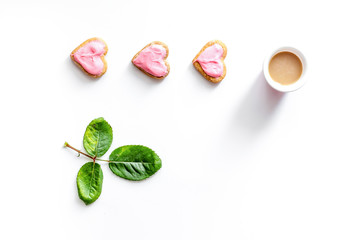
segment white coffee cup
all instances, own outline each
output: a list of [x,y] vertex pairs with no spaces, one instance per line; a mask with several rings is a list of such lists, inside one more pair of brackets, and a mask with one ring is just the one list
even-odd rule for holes
[[[298,89],[304,85],[306,81],[305,75],[307,67],[307,65],[306,60],[304,56],[298,49],[291,47],[280,47],[274,51],[269,54],[265,59],[263,65],[263,72],[266,80],[272,88],[276,89],[277,91],[284,92],[290,92],[294,91]],[[295,82],[291,84],[287,85],[283,85],[275,81],[274,80],[271,76],[269,72],[269,64],[271,60],[276,54],[280,53],[281,52],[289,52],[295,54],[300,60],[302,64],[302,72],[300,78]]]

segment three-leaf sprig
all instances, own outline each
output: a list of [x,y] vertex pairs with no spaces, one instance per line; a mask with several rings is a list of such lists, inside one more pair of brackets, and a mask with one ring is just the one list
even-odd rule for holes
[[92,203],[98,199],[102,191],[103,173],[100,165],[96,161],[109,162],[109,167],[114,174],[120,177],[128,180],[137,181],[143,180],[151,176],[161,168],[162,164],[161,160],[157,154],[154,151],[147,147],[139,145],[128,145],[117,148],[111,153],[108,160],[104,160],[99,158],[107,152],[112,144],[113,136],[112,128],[107,121],[102,118],[97,118],[90,122],[86,129],[83,140],[84,149],[87,153],[82,152],[65,142],[64,146],[69,148],[93,160],[84,164],[80,169],[77,176],[77,186],[79,198],[87,205]]

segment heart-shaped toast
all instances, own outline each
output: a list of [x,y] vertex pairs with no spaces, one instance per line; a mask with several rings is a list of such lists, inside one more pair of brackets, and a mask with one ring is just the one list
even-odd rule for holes
[[107,63],[105,59],[105,55],[107,54],[108,48],[106,43],[102,39],[98,38],[92,38],[87,40],[81,44],[74,50],[72,52],[70,56],[73,61],[86,73],[91,76],[97,78],[102,76],[106,72],[107,68]]
[[168,56],[169,52],[167,45],[159,41],[154,41],[147,45],[141,50],[133,57],[132,62],[135,66],[147,75],[153,78],[158,79],[163,79],[168,75],[170,70],[170,66],[167,60],[166,60]]
[[207,43],[195,57],[193,60],[193,64],[196,69],[210,82],[217,83],[223,80],[226,74],[226,67],[224,61],[227,54],[227,49],[224,43],[218,40],[214,40]]

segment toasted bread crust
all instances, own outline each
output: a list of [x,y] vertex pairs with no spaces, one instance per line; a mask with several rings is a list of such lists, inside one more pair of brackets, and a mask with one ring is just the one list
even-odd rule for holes
[[[168,54],[169,56],[169,51],[168,47],[165,43],[158,41],[154,41],[150,43],[143,48],[132,58],[132,62],[135,67],[136,67],[148,76],[155,79],[159,79],[159,80],[163,79],[169,74],[170,70],[170,66],[167,60]],[[167,74],[161,77],[157,77],[153,75],[152,75],[141,68],[137,66],[134,64],[134,60],[137,58],[141,51],[142,51],[146,48],[152,45],[160,45],[164,47],[166,51],[166,55],[163,59],[168,71],[167,70]]]
[[[73,62],[78,66],[88,75],[92,77],[97,78],[101,77],[107,70],[107,63],[105,59],[105,55],[106,55],[108,51],[108,47],[105,41],[100,38],[94,37],[95,38],[91,38],[85,41],[76,48],[71,52],[70,56]],[[88,43],[95,40],[103,42],[105,45],[105,51],[103,55],[101,56],[100,56],[103,63],[104,63],[104,67],[102,73],[99,75],[95,75],[91,74],[88,72],[75,60],[73,56],[80,48],[84,46]]]
[[[195,57],[193,60],[193,64],[196,69],[202,74],[204,78],[211,82],[216,83],[218,83],[224,79],[226,75],[226,66],[224,62],[225,57],[226,59],[227,52],[227,48],[225,44],[218,40],[215,40],[208,42],[200,51]],[[223,74],[219,77],[216,78],[212,77],[205,73],[200,64],[196,61],[202,52],[206,50],[205,49],[215,44],[219,44],[223,49],[223,55],[221,59],[221,61],[224,67],[223,72]]]

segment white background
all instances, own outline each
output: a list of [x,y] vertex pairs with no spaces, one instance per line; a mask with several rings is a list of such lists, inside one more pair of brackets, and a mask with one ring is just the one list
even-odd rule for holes
[[[360,239],[360,162],[359,144],[360,62],[359,8],[356,0],[324,1],[255,0],[251,1],[155,1],[58,1],[0,1],[1,88],[1,160],[0,239],[100,239],[157,240],[242,239],[246,240],[331,239]],[[75,179],[78,171],[87,160],[62,147],[65,141],[82,150],[82,137],[88,122],[102,116],[110,123],[114,131],[113,144],[105,158],[117,147],[130,144],[141,144],[153,148],[163,160],[163,168],[149,179],[141,182],[130,182],[113,175],[107,165],[103,164],[104,180],[102,194],[96,202],[87,206],[78,198]],[[265,82],[262,73],[262,62],[267,53],[282,45],[294,46],[302,51],[308,60],[307,84],[296,92],[285,94],[276,93]],[[68,54],[81,43],[94,36],[103,38],[108,44],[108,72],[96,81],[88,77],[71,62]],[[207,82],[193,67],[191,61],[204,44],[213,39],[220,39],[228,46],[227,77],[218,85]],[[171,71],[168,77],[162,81],[150,79],[131,64],[131,58],[148,43],[155,40],[163,41],[169,46]]]

